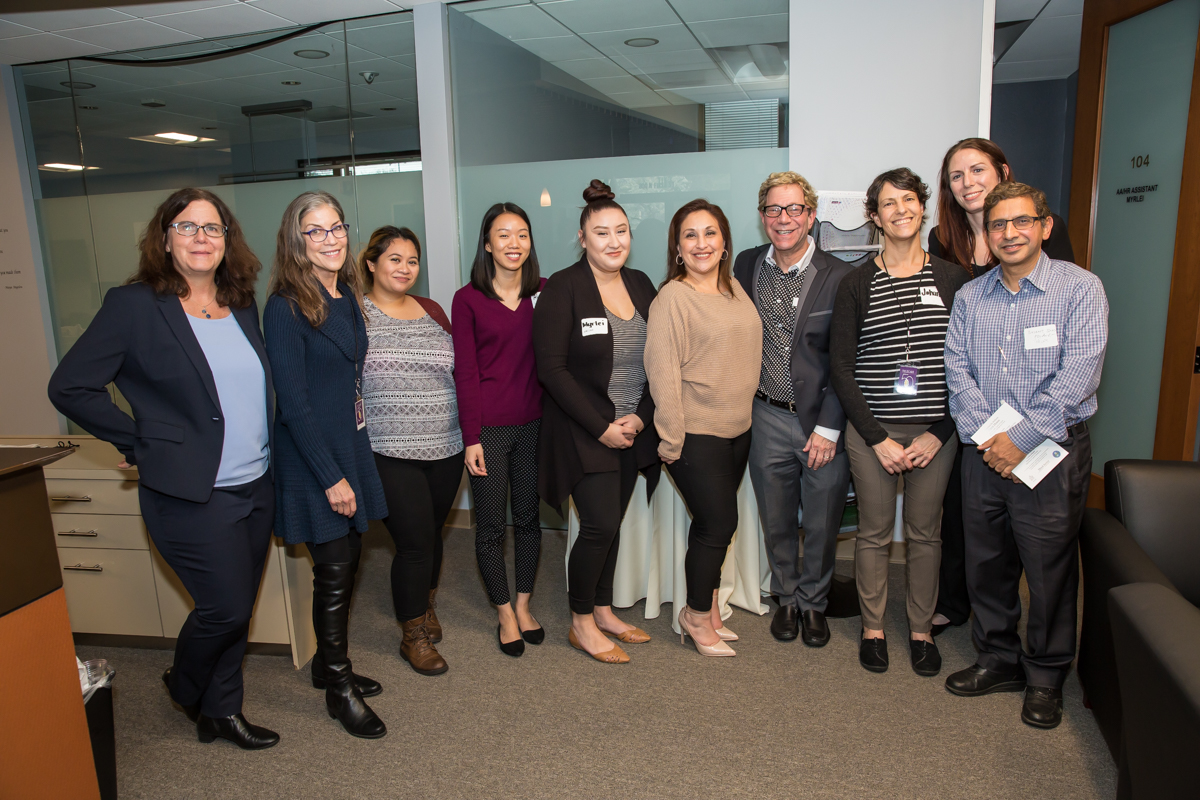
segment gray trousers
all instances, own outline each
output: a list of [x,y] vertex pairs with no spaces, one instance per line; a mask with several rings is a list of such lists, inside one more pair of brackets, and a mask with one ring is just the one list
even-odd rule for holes
[[[794,414],[756,398],[753,403],[752,428],[749,469],[764,533],[764,539],[772,574],[771,589],[780,604],[824,612],[834,571],[837,537],[845,504],[850,475],[849,462],[845,452],[837,453],[831,462],[817,470],[807,468],[808,454],[803,452],[808,436]],[[801,565],[798,514],[801,506],[804,510],[803,526],[804,530],[803,561]]]

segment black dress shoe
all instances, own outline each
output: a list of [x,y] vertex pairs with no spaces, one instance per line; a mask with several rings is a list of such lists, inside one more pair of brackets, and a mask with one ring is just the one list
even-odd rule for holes
[[990,671],[977,664],[948,676],[945,685],[948,691],[959,696],[968,697],[980,696],[996,692],[1018,692],[1024,690],[1026,682],[1023,672],[1018,668],[1015,672],[1005,673]]
[[885,638],[869,639],[863,638],[860,643],[859,660],[864,669],[877,673],[887,672],[889,661]]
[[162,680],[168,691],[168,695],[173,704],[181,708],[192,722],[196,722],[200,714],[200,702],[186,705],[179,703],[171,696],[170,679],[172,668],[168,667],[162,676]]
[[1049,687],[1029,686],[1026,690],[1020,719],[1026,724],[1037,728],[1048,729],[1057,727],[1062,722],[1063,707],[1061,690]]
[[960,623],[951,622],[939,624],[932,624],[931,633],[934,637],[938,636],[950,627],[958,627],[965,623],[965,621]]
[[505,643],[501,637],[501,627],[498,623],[497,630],[497,637],[501,651],[505,654],[514,657],[519,657],[525,652],[525,644],[524,639],[518,639],[512,642]]
[[271,730],[248,723],[242,714],[240,713],[228,717],[212,718],[200,714],[197,722],[198,740],[203,743],[211,743],[217,738],[225,739],[234,743],[244,750],[256,750],[270,748],[279,742],[279,735]]
[[910,638],[910,652],[913,671],[920,676],[928,677],[935,676],[940,672],[942,661],[938,647],[935,643]]
[[539,645],[544,642],[545,634],[544,627],[539,627],[536,629],[525,631],[521,630],[522,639],[532,645]]
[[823,647],[830,641],[830,631],[823,612],[814,610],[805,610],[801,614],[802,623],[801,638],[804,644],[810,647]]
[[770,626],[771,633],[778,641],[791,641],[797,638],[799,631],[799,611],[796,606],[788,605],[781,605],[776,612]]

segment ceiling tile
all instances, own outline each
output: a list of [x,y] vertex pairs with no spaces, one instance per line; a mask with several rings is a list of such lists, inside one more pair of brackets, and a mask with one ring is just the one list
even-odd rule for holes
[[108,48],[62,37],[55,34],[43,33],[29,36],[0,40],[0,63],[17,64],[24,62],[43,60],[48,57],[59,58],[69,58],[105,52]]
[[575,36],[520,40],[514,42],[545,61],[555,62],[600,56],[598,52],[586,42]]
[[415,53],[415,41],[413,24],[410,16],[406,19],[367,27],[355,28],[347,24],[349,42],[354,46],[359,47],[381,56],[411,55]]
[[1082,22],[1082,16],[1037,18],[1005,54],[999,63],[1057,59],[1073,59],[1078,63]]
[[619,77],[627,75],[627,71],[607,58],[590,58],[583,59],[554,62],[554,66],[581,80],[596,78]]
[[309,24],[377,14],[397,13],[400,9],[386,0],[338,0],[334,4],[326,0],[251,0],[250,4],[257,8],[300,24]]
[[[681,22],[674,25],[639,29],[635,31],[621,31],[584,34],[583,38],[608,55],[624,55],[634,58],[641,52],[652,52],[659,53],[672,51],[693,50],[699,46],[695,36]],[[658,44],[645,48],[631,47],[623,43],[632,38],[653,38],[659,40]]]
[[458,10],[468,13],[476,11],[530,4],[534,0],[474,0],[471,2],[457,3],[456,5]]
[[645,90],[650,91],[646,85],[632,76],[626,75],[622,76],[589,79],[584,82],[605,94],[637,92]]
[[611,99],[627,108],[642,108],[672,105],[669,101],[648,88],[633,92],[615,93],[608,95]]
[[613,57],[617,63],[627,67],[634,72],[660,72],[709,68],[714,67],[714,60],[705,50],[698,47],[690,50],[655,52],[655,47],[638,50],[626,47],[622,53]]
[[[216,78],[240,78],[246,76],[259,74],[286,73],[291,71],[288,67],[270,59],[263,58],[253,52],[223,59],[187,65],[186,70],[200,76],[201,81]],[[136,67],[129,67],[133,70],[143,69]],[[158,67],[151,70],[156,72]]]
[[703,45],[707,47],[725,47],[764,43],[775,43],[788,41],[788,14],[762,16],[733,20],[694,23],[690,27]]
[[468,12],[471,18],[503,36],[510,39],[522,39],[543,38],[572,35],[570,31],[535,5],[525,5],[474,12]]
[[997,84],[1043,80],[1060,79],[1068,77],[1078,69],[1078,60],[1072,58],[1017,62],[1002,61],[993,68],[993,82]]
[[151,47],[199,38],[189,34],[139,19],[96,26],[78,28],[62,31],[61,35],[71,39],[100,47],[108,51],[120,51]]
[[296,23],[245,4],[236,4],[231,6],[156,16],[152,18],[152,22],[204,38],[207,38],[293,27]]
[[697,103],[705,103],[739,101],[749,99],[746,93],[737,85],[723,87],[706,87],[675,90],[677,94]]
[[108,8],[87,9],[9,14],[5,15],[4,19],[14,23],[46,32],[56,32],[71,28],[75,28],[129,20],[133,16]]
[[665,0],[540,0],[537,5],[577,34],[629,30],[635,26],[630,21],[636,21],[637,28],[675,24],[681,20]]
[[1046,0],[995,0],[995,23],[1001,23],[1034,19],[1046,4]]
[[39,33],[38,29],[31,28],[12,22],[7,19],[0,18],[0,40],[10,38],[33,35]]
[[113,8],[122,12],[138,18],[145,18],[158,15],[212,8],[237,4],[238,0],[180,0],[179,2],[157,3],[126,5],[118,5]]
[[788,0],[739,0],[735,3],[725,0],[671,0],[671,5],[686,23],[730,19],[771,14],[788,14]]

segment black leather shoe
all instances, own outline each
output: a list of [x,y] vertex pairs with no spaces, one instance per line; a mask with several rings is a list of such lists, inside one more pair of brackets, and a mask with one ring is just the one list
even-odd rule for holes
[[1001,673],[988,670],[979,665],[975,664],[948,677],[945,684],[947,690],[956,695],[966,697],[975,697],[997,692],[1018,692],[1025,689],[1026,682],[1023,672],[1019,669],[1010,673]]
[[886,638],[870,639],[863,638],[860,643],[859,660],[864,669],[877,673],[887,672],[889,664],[886,642]]
[[938,647],[935,643],[910,638],[910,652],[913,671],[920,676],[927,677],[935,676],[940,672],[942,661]]
[[807,610],[802,612],[801,617],[802,622],[801,637],[804,644],[810,647],[823,647],[830,641],[830,631],[823,612],[814,610]]
[[1026,690],[1021,715],[1021,721],[1030,726],[1045,729],[1051,729],[1056,727],[1062,722],[1063,707],[1061,690],[1049,687],[1029,686]]
[[771,633],[778,641],[791,641],[797,638],[799,631],[799,611],[796,606],[788,605],[781,605],[776,612],[770,626]]
[[171,696],[170,679],[172,668],[168,667],[162,676],[162,680],[168,691],[168,695],[173,704],[181,708],[192,722],[196,722],[200,714],[200,702],[192,704],[186,705],[179,703]]
[[217,738],[227,739],[245,750],[257,750],[269,748],[278,743],[280,735],[268,729],[248,723],[242,714],[240,713],[227,717],[213,718],[200,715],[197,721],[198,740],[203,743],[211,743]]
[[543,626],[536,629],[525,631],[521,630],[522,639],[532,645],[539,645],[544,642],[545,632]]
[[524,639],[518,639],[507,643],[502,640],[501,635],[501,627],[498,623],[497,630],[497,637],[500,649],[505,654],[514,657],[518,657],[524,654],[525,648],[525,643]]
[[[379,682],[367,677],[352,672],[352,680],[363,698],[376,696],[382,693],[382,687]],[[319,650],[314,656],[311,663],[312,686],[316,689],[325,690],[328,684],[326,670],[324,666],[322,654]]]

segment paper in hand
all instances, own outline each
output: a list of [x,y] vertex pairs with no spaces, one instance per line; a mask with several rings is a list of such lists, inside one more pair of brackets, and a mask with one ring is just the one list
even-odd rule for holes
[[1047,438],[1025,456],[1012,472],[1023,484],[1032,489],[1052,471],[1056,465],[1069,454],[1062,446],[1052,440]]
[[972,439],[977,445],[981,445],[999,433],[1005,432],[1023,420],[1022,415],[1003,400],[996,412],[977,430]]

